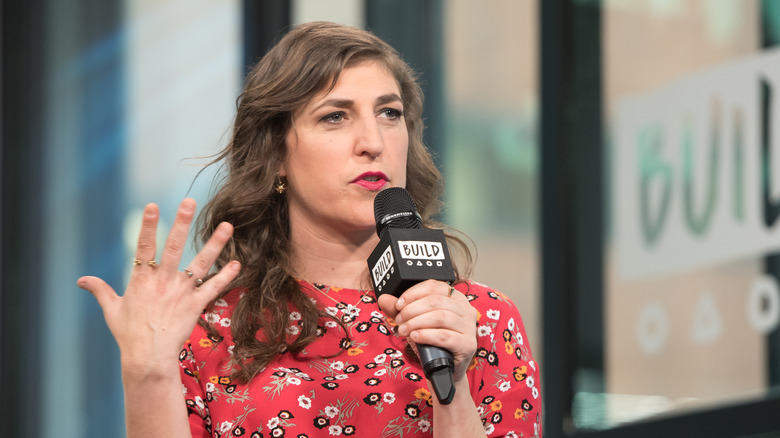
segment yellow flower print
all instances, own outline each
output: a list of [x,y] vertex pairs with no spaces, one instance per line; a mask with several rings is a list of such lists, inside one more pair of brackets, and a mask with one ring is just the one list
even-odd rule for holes
[[477,367],[477,356],[473,357],[467,369],[467,371],[469,371]]
[[205,348],[209,348],[213,346],[213,342],[210,339],[206,338],[201,338],[199,342],[200,347]]
[[364,352],[361,348],[357,347],[352,347],[347,350],[347,354],[350,356],[355,356],[363,353]]
[[213,384],[217,384],[219,381],[219,377],[216,375],[214,375],[209,377],[209,382]]
[[230,377],[226,376],[224,376],[219,378],[219,383],[225,385],[227,385],[231,383]]
[[527,367],[524,365],[520,367],[515,367],[513,371],[513,375],[516,381],[520,382],[526,379],[527,377]]
[[507,341],[506,343],[505,341],[505,350],[507,354],[512,355],[514,354],[514,349],[511,343]]
[[478,310],[477,311],[477,315],[478,313],[477,320],[478,321],[480,321],[482,317],[482,313]]
[[520,419],[524,417],[525,413],[523,409],[521,408],[517,408],[514,414],[514,418],[516,419]]
[[490,404],[490,407],[492,411],[499,411],[501,410],[503,406],[501,401],[500,400],[496,400]]
[[432,400],[431,393],[427,390],[423,388],[418,388],[414,393],[415,398],[418,399],[426,400],[426,402],[430,405],[432,404]]

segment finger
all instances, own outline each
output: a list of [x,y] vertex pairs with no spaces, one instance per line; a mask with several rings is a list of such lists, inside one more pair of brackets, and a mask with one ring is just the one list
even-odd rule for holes
[[161,261],[161,266],[165,271],[170,273],[178,270],[179,263],[186,244],[189,233],[189,228],[194,216],[196,205],[195,201],[190,198],[186,198],[180,204],[177,213],[166,242]]
[[436,280],[427,280],[411,287],[404,292],[399,299],[397,306],[400,311],[403,308],[408,304],[432,295],[436,295],[444,297],[448,297],[450,294],[451,286],[447,283]]
[[470,328],[469,326],[474,324],[468,324],[464,318],[448,310],[437,309],[411,318],[402,314],[395,320],[399,324],[398,333],[402,336],[409,336],[413,331],[424,329],[444,329],[465,334]]
[[233,234],[233,228],[231,224],[224,222],[219,224],[199,253],[195,257],[187,268],[187,270],[193,273],[192,279],[199,279],[206,276]]
[[197,289],[196,295],[199,299],[199,306],[204,307],[226,289],[226,288],[236,277],[240,271],[241,267],[240,263],[237,261],[231,261],[221,269],[218,273],[211,277],[208,281],[204,282],[202,286]]
[[389,294],[383,294],[378,297],[377,301],[378,305],[383,312],[391,319],[395,319],[399,311],[396,308],[396,303],[398,298]]
[[142,264],[155,259],[156,251],[156,232],[159,215],[159,208],[154,204],[148,204],[144,209],[141,229],[139,234],[138,243],[136,251],[136,257]]
[[87,276],[78,279],[77,283],[79,287],[91,293],[96,299],[101,308],[105,312],[112,302],[119,298],[115,291],[103,280],[97,277]]
[[473,308],[464,297],[460,299],[448,297],[444,291],[444,295],[440,294],[429,295],[423,296],[413,301],[404,303],[397,319],[403,322],[433,312],[446,311],[460,317],[466,317],[471,313]]
[[408,338],[418,344],[426,344],[446,349],[454,355],[463,354],[475,351],[477,347],[476,337],[472,336],[465,336],[461,333],[449,330],[441,329],[420,329],[412,332]]

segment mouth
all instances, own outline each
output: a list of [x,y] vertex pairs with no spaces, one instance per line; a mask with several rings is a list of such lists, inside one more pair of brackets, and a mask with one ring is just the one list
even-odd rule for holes
[[384,173],[378,172],[366,172],[357,177],[353,182],[353,183],[361,186],[369,190],[374,191],[380,190],[382,188],[386,185],[389,179]]

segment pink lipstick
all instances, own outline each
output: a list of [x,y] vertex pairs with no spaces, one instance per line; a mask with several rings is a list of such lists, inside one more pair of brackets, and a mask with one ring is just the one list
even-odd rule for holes
[[378,172],[365,172],[353,181],[353,183],[357,184],[371,191],[379,191],[386,185],[388,181],[388,177],[384,173]]

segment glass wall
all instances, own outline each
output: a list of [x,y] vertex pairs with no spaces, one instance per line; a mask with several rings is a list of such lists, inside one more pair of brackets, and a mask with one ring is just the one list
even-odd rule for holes
[[776,224],[778,183],[776,88],[780,63],[780,53],[766,46],[768,13],[760,1],[702,2],[607,0],[602,2],[603,99],[606,125],[606,182],[607,215],[605,251],[604,325],[605,323],[603,393],[588,392],[584,381],[578,381],[573,409],[575,425],[585,428],[607,428],[665,414],[681,414],[763,398],[777,383],[776,336],[780,315],[780,298],[775,257],[780,245]]
[[476,3],[466,0],[444,1],[443,45],[444,55],[443,81],[445,85],[445,135],[441,161],[446,180],[447,220],[474,240],[479,251],[474,278],[510,296],[521,311],[536,358],[541,358],[537,240],[537,217],[538,165],[536,132],[538,121],[538,26],[537,2],[506,0]]

